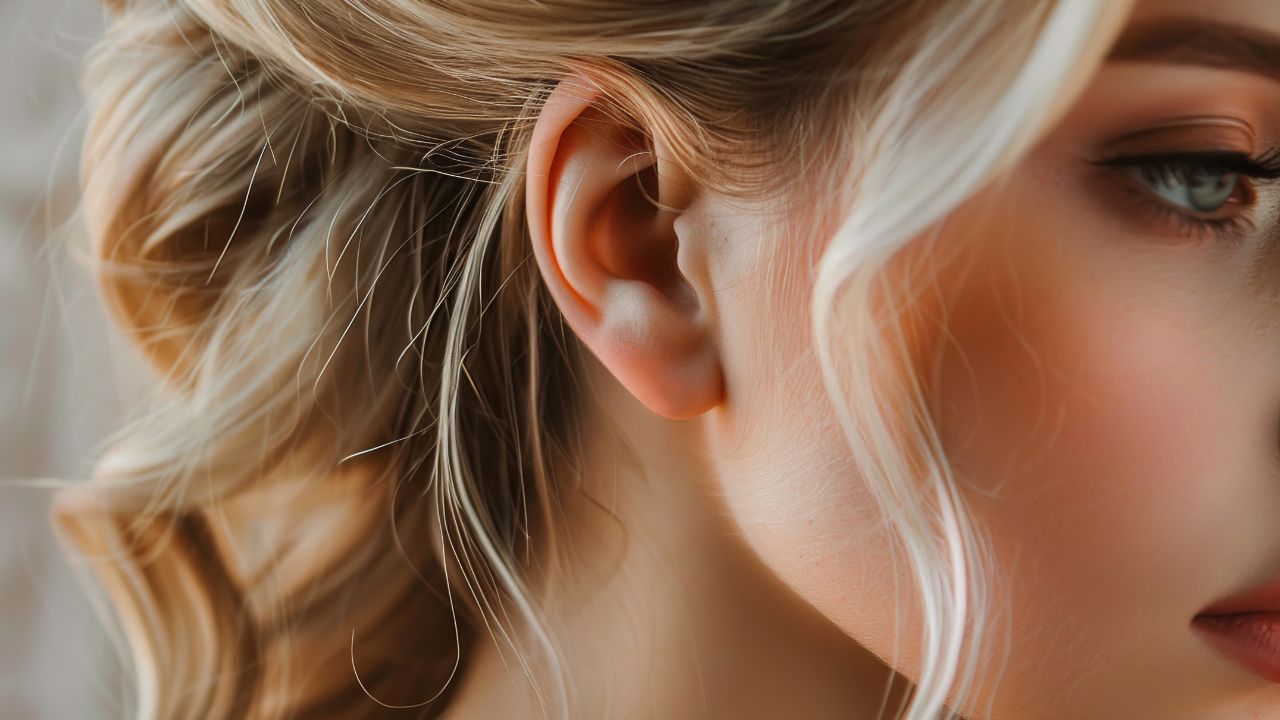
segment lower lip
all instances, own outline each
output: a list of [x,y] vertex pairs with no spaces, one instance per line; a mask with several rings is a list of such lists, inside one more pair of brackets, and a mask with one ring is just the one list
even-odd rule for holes
[[1280,612],[1255,612],[1218,615],[1201,615],[1194,618],[1193,625],[1216,650],[1272,683],[1280,683]]

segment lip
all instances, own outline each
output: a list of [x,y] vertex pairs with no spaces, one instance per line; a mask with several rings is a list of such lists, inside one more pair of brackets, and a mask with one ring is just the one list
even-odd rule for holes
[[1193,621],[1193,626],[1215,650],[1270,682],[1280,684],[1280,612],[1258,612],[1221,615],[1198,615]]
[[1270,682],[1280,684],[1280,576],[1268,583],[1218,601],[1207,607],[1193,619],[1192,626],[1215,650]]

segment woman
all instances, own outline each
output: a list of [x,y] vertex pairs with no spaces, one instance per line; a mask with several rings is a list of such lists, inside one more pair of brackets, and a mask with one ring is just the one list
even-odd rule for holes
[[1280,15],[1269,0],[1220,0],[1209,16],[1195,0],[656,2],[122,0],[90,68],[85,207],[102,285],[116,316],[163,378],[152,402],[107,450],[92,486],[63,493],[54,515],[70,545],[90,558],[132,648],[138,717],[229,717],[1200,718],[1280,717],[1275,593],[1251,590],[1280,576],[1279,316]]

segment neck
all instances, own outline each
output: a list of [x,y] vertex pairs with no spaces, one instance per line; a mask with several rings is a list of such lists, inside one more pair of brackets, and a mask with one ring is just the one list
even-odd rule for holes
[[[601,417],[588,417],[582,426],[590,429],[579,473],[585,487],[565,492],[558,553],[564,571],[556,582],[536,582],[535,606],[544,608],[569,696],[569,717],[593,717],[876,718],[885,701],[884,717],[893,717],[906,683],[899,676],[886,700],[886,687],[893,673],[874,655],[847,637],[771,575],[735,532],[705,460],[701,419],[672,421],[648,412],[596,363],[587,362]],[[480,632],[465,674],[445,716],[452,719],[542,717],[542,710],[516,657]],[[544,698],[554,698],[557,685],[552,667],[536,653],[525,654]],[[532,635],[515,620],[519,638]]]

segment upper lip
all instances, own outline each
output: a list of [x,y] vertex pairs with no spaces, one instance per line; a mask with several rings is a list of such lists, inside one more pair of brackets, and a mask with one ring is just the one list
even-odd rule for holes
[[1199,615],[1221,615],[1254,612],[1280,612],[1280,575],[1264,584],[1215,602],[1201,611]]

